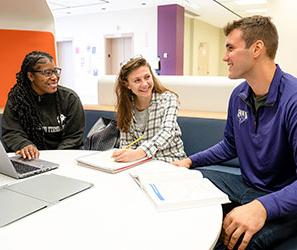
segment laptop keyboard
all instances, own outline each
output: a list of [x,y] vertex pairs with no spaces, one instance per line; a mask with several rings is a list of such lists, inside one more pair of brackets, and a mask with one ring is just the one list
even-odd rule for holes
[[34,171],[37,170],[39,170],[39,168],[32,166],[20,163],[20,162],[11,161],[13,165],[17,172],[17,173],[21,174]]

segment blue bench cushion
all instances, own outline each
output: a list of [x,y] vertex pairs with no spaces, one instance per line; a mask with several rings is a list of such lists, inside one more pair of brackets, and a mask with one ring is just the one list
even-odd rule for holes
[[182,132],[182,140],[185,142],[184,145],[187,156],[206,149],[215,144],[223,138],[224,129],[226,124],[225,120],[219,120],[202,118],[184,117],[178,117],[177,120]]
[[[227,121],[220,119],[201,118],[187,117],[178,117],[177,120],[182,132],[182,139],[184,143],[185,152],[188,156],[206,149],[214,145],[218,142],[223,139],[225,126]],[[235,167],[239,167],[239,163],[238,158],[232,160],[221,163],[220,165]]]

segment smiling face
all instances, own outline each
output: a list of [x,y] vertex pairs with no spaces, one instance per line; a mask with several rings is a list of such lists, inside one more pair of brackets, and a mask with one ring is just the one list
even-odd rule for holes
[[152,95],[152,92],[154,84],[151,72],[150,71],[148,66],[141,66],[133,71],[128,75],[127,82],[127,88],[131,90],[136,96],[138,100],[150,100]]
[[58,82],[60,78],[59,71],[57,74],[57,69],[54,62],[50,60],[47,58],[41,58],[35,65],[33,70],[32,71],[27,73],[29,80],[30,78],[32,89],[39,95],[56,93],[58,86]]
[[239,29],[235,29],[230,32],[226,39],[226,52],[223,61],[227,62],[229,74],[229,78],[234,79],[244,78],[247,79],[251,72],[254,65],[254,59],[253,55],[254,43],[248,48],[246,48],[246,44],[242,37],[242,33]]

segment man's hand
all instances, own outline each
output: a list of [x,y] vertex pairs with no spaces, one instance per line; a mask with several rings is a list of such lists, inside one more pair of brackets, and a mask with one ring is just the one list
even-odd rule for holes
[[140,148],[136,149],[123,149],[115,150],[112,155],[115,161],[120,162],[126,162],[135,161],[139,159],[144,158],[146,155],[146,153]]
[[263,227],[267,217],[267,213],[265,208],[259,200],[255,200],[249,203],[235,208],[228,213],[225,218],[223,224],[223,231],[222,233],[224,245],[226,245],[229,249],[233,249],[241,235],[243,235],[242,241],[238,248],[240,250],[244,250],[247,246],[251,239],[253,235],[259,231]]
[[192,162],[190,158],[186,158],[182,160],[177,160],[172,162],[172,164],[179,167],[183,167],[190,168],[192,166]]
[[32,160],[30,159],[35,159],[39,158],[39,152],[35,145],[31,144],[32,145],[28,145],[21,149],[15,152],[16,154],[21,156],[23,159],[27,159]]

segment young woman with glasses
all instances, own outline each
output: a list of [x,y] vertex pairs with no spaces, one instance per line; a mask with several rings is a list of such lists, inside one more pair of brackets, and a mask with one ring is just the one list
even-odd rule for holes
[[74,91],[62,86],[58,85],[61,73],[61,69],[56,66],[52,56],[47,53],[39,51],[34,51],[26,55],[22,63],[21,70],[16,75],[17,82],[10,91],[8,95],[8,99],[4,110],[2,124],[2,140],[9,151],[13,151],[25,158],[31,159],[39,157],[39,150],[54,149],[75,149],[80,147],[83,143],[84,113],[82,105],[78,96]]

